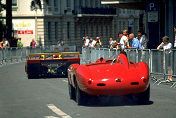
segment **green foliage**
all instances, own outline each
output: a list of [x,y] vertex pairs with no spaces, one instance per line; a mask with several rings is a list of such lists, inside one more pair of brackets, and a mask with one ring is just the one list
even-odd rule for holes
[[0,12],[2,12],[5,8],[6,7],[5,4],[2,4],[2,0],[0,0]]
[[[31,2],[31,6],[30,6],[32,11],[35,10],[39,9],[42,10],[42,7],[41,0],[32,0]],[[42,1],[48,5],[49,0],[44,0]]]
[[5,26],[6,27],[4,23],[4,22],[5,21],[0,19],[0,41],[1,41],[3,36],[5,32],[5,28],[6,30]]

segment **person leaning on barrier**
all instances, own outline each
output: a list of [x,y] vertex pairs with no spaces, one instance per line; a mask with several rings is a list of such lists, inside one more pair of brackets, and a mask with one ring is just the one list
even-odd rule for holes
[[96,41],[95,46],[96,48],[100,48],[102,44],[101,39],[100,41],[100,37],[96,37]]
[[110,48],[113,49],[118,49],[118,46],[117,48],[118,44],[116,40],[114,40]]
[[30,47],[35,48],[36,46],[36,42],[34,40],[33,38],[30,44]]
[[[156,48],[159,49],[157,50],[162,49],[167,52],[165,53],[167,54],[165,60],[165,61],[169,62],[167,63],[168,67],[168,74],[171,75],[172,74],[172,70],[171,66],[170,57],[169,53],[171,52],[170,49],[172,48],[172,44],[170,43],[169,38],[168,36],[164,36],[162,39],[162,43]],[[169,82],[172,81],[172,76],[168,76],[168,79],[165,81]]]
[[172,44],[170,43],[169,38],[168,36],[165,36],[161,39],[163,40],[162,43],[156,48],[159,49],[168,50],[172,48]]
[[6,48],[6,47],[10,48],[10,44],[6,38],[3,38],[3,39],[0,44],[1,46],[0,47],[2,48]]
[[128,46],[127,49],[141,49],[141,45],[138,39],[137,40],[132,32],[129,36],[129,41],[132,40],[132,42],[131,46]]
[[82,47],[89,47],[89,40],[87,35],[86,37],[83,37],[82,41],[83,39],[84,43]]
[[113,38],[111,36],[109,39],[109,47],[111,47],[113,43]]
[[21,38],[18,38],[17,45],[17,47],[23,47],[23,45],[21,41]]
[[95,47],[96,41],[92,38],[90,38],[89,45],[90,49],[91,48]]

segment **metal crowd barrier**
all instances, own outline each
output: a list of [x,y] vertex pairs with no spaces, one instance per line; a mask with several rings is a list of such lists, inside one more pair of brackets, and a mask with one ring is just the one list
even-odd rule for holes
[[[171,85],[171,87],[176,87],[176,65],[176,50],[172,49],[174,50],[164,51],[165,50],[148,49],[142,50],[132,49],[125,49],[126,52],[129,60],[135,62],[142,62],[140,61],[146,62],[149,66],[150,74],[154,81],[155,80],[154,84],[160,85],[162,82],[169,82],[167,81],[166,81],[169,76],[172,76],[173,80]],[[81,64],[94,63],[94,62],[101,57],[107,59],[114,55],[117,56],[120,52],[121,51],[117,50],[106,48],[82,48],[82,60]],[[156,76],[156,77],[154,76],[155,74]]]
[[54,45],[50,46],[40,47],[33,48],[29,47],[18,48],[20,47],[10,48],[0,48],[0,66],[3,66],[8,64],[21,62],[26,60],[27,55],[31,53],[38,53],[59,52],[76,52],[76,46],[63,46],[59,47]]
[[[151,74],[158,75],[156,76],[158,77],[152,76],[154,81],[155,80],[154,84],[158,85],[166,81],[169,76],[172,76],[173,79],[171,86],[172,87],[176,88],[176,83],[175,79],[176,75],[176,50],[172,50],[166,51],[150,49],[142,50],[131,49],[127,49],[126,52],[129,60],[136,62],[144,61],[145,62],[149,65],[150,74],[153,75]],[[76,50],[76,46],[64,46],[60,47],[54,46],[44,46],[46,47],[29,48],[31,47],[19,48],[10,48],[0,49],[0,66],[6,65],[12,63],[17,63],[26,60],[26,56],[30,53],[37,53],[56,52],[65,52],[63,51],[75,52]],[[81,62],[79,63],[83,64],[92,63],[94,62],[101,57],[108,59],[113,56],[117,56],[120,52],[121,51],[107,48],[82,48]]]

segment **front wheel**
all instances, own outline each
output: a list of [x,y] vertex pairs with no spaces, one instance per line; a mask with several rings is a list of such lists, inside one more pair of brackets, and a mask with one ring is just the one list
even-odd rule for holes
[[68,79],[68,86],[70,99],[71,99],[75,100],[76,96],[75,98],[75,89],[74,88],[70,83]]

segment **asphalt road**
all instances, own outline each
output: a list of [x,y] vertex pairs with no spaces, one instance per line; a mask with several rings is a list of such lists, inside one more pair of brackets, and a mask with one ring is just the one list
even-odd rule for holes
[[[109,97],[91,99],[87,105],[83,106],[78,106],[74,101],[69,99],[67,83],[67,78],[56,78],[40,79],[36,79],[28,80],[26,75],[24,71],[24,63],[19,64],[14,64],[5,66],[0,68],[0,118],[72,118],[129,118],[176,118],[176,89],[172,88],[172,89],[167,86],[159,85],[161,86],[151,86],[151,99],[149,104],[145,105],[139,105],[132,101],[128,98],[124,97],[119,97],[107,98]],[[106,102],[109,98],[110,102]]]

